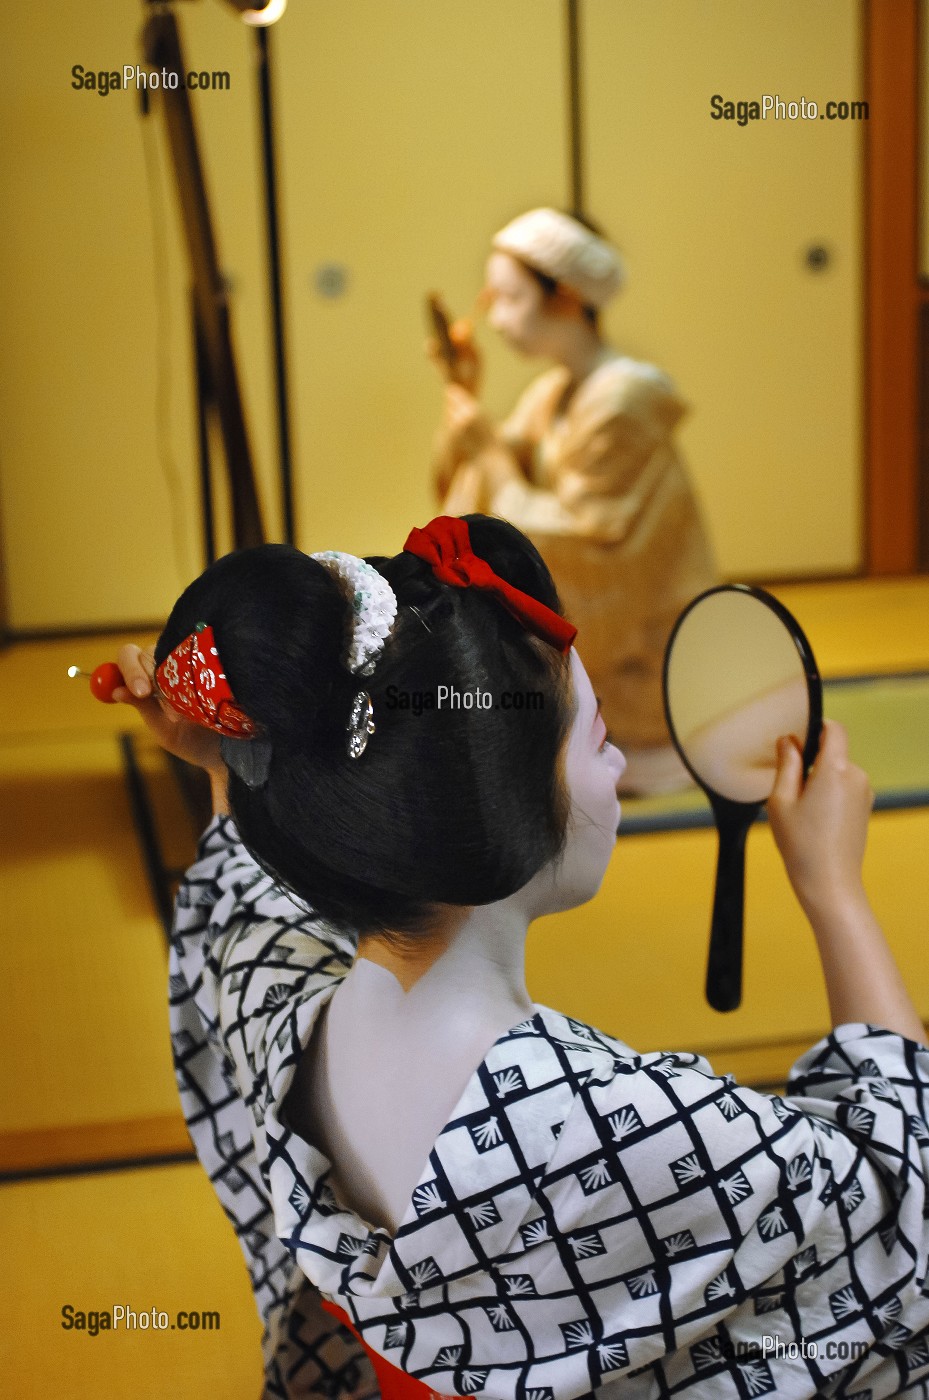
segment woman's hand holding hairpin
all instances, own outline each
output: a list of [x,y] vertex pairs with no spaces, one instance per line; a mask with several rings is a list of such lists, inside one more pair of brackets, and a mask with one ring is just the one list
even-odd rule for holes
[[113,701],[131,705],[139,714],[160,746],[170,753],[206,771],[210,779],[215,812],[227,812],[227,775],[220,751],[220,737],[217,733],[184,719],[158,693],[153,682],[155,665],[152,655],[131,644],[119,649],[117,662],[126,684],[113,691]]

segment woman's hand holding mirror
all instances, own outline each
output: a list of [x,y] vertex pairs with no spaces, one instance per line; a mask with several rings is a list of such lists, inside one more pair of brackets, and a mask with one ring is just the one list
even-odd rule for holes
[[768,805],[768,819],[794,891],[815,930],[823,910],[863,898],[862,869],[870,814],[874,795],[866,772],[849,760],[847,735],[844,727],[833,721],[824,721],[819,751],[813,767],[804,782],[802,758],[796,743],[787,738],[778,741],[778,771]]
[[827,720],[816,760],[806,780],[797,746],[787,739],[778,745],[778,773],[767,808],[770,824],[792,885],[814,933],[826,983],[832,1024],[862,1023],[885,1027],[925,1046],[926,1032],[870,904],[863,884],[862,869],[869,819],[874,795],[866,773],[849,760],[847,736],[843,726]]

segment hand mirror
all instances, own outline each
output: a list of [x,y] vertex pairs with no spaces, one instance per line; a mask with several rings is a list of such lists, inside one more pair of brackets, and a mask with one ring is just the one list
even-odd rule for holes
[[748,830],[773,789],[776,764],[776,740],[783,735],[795,735],[803,746],[804,773],[816,757],[822,721],[822,689],[819,673],[807,639],[793,616],[771,594],[747,585],[725,585],[707,591],[694,600],[678,619],[667,647],[664,666],[664,700],[670,734],[686,767],[709,798],[718,830],[719,846],[706,984],[706,998],[717,1011],[736,1010],[741,1000],[745,844]]

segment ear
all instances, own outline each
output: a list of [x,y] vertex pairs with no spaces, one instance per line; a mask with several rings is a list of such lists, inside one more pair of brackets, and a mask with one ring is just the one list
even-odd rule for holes
[[567,319],[580,320],[584,318],[583,304],[577,292],[563,284],[559,283],[551,294],[548,303],[548,309],[553,314]]

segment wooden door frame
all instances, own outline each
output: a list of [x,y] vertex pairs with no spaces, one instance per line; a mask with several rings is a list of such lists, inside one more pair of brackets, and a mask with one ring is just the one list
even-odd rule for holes
[[919,0],[864,0],[865,91],[869,105],[865,152],[865,462],[865,573],[870,576],[910,574],[928,567],[926,529],[920,530],[920,516],[927,506],[925,458],[927,431],[920,424],[920,325],[929,295],[919,276],[918,81]]
[[9,643],[10,639],[9,611],[5,559],[2,509],[0,509],[0,649]]

